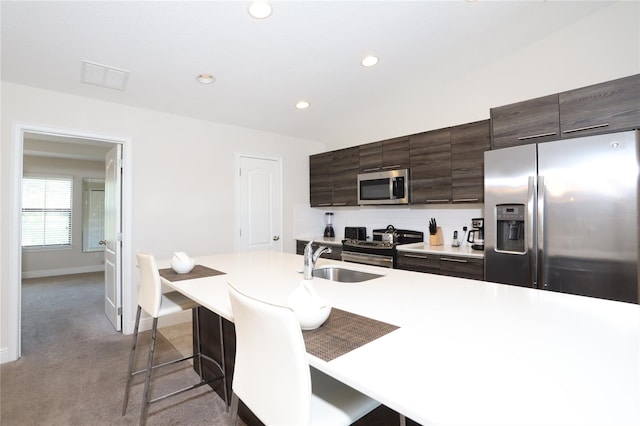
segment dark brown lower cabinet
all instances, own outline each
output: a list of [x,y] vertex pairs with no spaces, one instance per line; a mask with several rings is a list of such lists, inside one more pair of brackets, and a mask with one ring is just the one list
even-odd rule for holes
[[[217,361],[221,360],[221,351],[219,327],[219,316],[206,308],[199,307],[199,327],[201,335],[201,344],[203,353]],[[222,319],[222,332],[224,339],[224,351],[225,367],[227,378],[227,390],[230,403],[236,349],[235,340],[235,328],[232,322]],[[353,424],[359,426],[383,426],[399,424],[399,414],[385,406],[380,407]],[[239,409],[239,415],[248,426],[264,425],[240,400]],[[206,380],[219,376],[219,370],[205,361],[203,365],[203,375]],[[224,400],[222,381],[218,381],[210,385],[215,392]],[[193,333],[196,334],[196,317],[194,312]],[[419,425],[419,424],[407,418],[407,425]],[[194,362],[194,369],[198,372],[198,365]],[[386,370],[386,366],[381,366],[382,370]],[[195,349],[195,338],[194,340],[194,351]]]
[[397,265],[398,269],[458,277],[479,280],[484,280],[484,259],[459,256],[451,256],[428,253],[405,252],[399,251],[397,258]]
[[[336,260],[341,260],[341,255],[342,249],[341,245],[327,245],[332,249],[330,253],[323,253],[320,257]],[[296,240],[296,254],[303,255],[305,247],[309,241],[300,240]],[[322,244],[314,242],[312,245],[314,251]]]

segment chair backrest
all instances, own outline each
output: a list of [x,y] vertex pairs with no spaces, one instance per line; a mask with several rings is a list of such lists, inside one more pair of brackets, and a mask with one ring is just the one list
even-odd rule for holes
[[287,307],[274,305],[257,300],[242,293],[229,285],[229,292],[233,313],[236,336],[236,355],[232,388],[234,392],[262,422],[268,425],[309,425],[311,420],[311,382],[310,371],[301,329],[293,311]]
[[162,294],[160,277],[154,256],[150,254],[141,252],[136,253],[140,277],[138,297],[138,305],[148,314],[155,318],[157,317],[160,307]]

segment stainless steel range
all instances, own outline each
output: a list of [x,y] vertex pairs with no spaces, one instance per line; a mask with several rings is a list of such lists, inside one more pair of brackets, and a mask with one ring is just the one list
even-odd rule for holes
[[342,252],[341,257],[342,261],[393,268],[396,267],[397,250],[396,246],[402,244],[406,244],[425,241],[423,232],[409,230],[395,229],[391,224],[385,229],[379,229],[373,230],[373,240],[369,241],[353,239],[346,239],[342,241]]

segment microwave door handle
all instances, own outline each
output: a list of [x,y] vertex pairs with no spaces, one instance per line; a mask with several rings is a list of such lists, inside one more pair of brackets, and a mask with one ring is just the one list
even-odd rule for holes
[[404,179],[400,177],[397,177],[392,179],[392,192],[393,198],[404,198],[405,194],[404,193]]

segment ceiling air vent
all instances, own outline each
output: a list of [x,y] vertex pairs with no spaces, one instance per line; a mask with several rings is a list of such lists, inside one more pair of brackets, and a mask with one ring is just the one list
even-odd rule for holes
[[130,72],[125,70],[87,61],[81,61],[81,82],[83,83],[90,84],[112,89],[124,91]]

